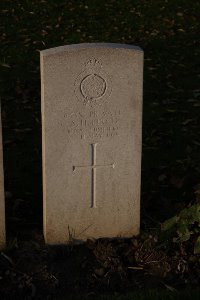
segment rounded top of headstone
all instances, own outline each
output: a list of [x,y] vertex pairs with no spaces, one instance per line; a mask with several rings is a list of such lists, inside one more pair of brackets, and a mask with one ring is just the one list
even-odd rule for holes
[[74,44],[56,47],[44,50],[43,49],[40,53],[43,55],[51,55],[61,53],[67,51],[77,51],[82,49],[95,48],[103,48],[120,50],[129,50],[143,52],[143,51],[140,47],[132,45],[127,44],[109,43],[82,43],[78,44]]

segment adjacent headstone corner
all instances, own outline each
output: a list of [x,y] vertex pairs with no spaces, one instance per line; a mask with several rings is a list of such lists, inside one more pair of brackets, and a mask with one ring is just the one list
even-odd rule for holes
[[0,251],[5,249],[6,245],[6,239],[4,231],[2,234],[0,232]]
[[3,163],[3,155],[2,136],[2,132],[1,113],[1,107],[0,110],[0,249],[2,249],[4,248],[6,244],[5,229],[5,204],[4,187],[4,182]]

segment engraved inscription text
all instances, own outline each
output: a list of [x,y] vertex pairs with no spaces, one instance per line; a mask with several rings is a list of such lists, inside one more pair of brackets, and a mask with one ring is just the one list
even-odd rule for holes
[[80,112],[69,115],[64,115],[68,120],[68,133],[70,137],[77,137],[84,140],[91,139],[111,138],[119,135],[120,125],[120,114],[121,114],[119,110],[111,111],[100,111],[92,110],[86,113]]

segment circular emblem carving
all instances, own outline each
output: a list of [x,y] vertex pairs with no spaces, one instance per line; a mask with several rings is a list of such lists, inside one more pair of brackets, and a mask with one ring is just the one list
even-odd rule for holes
[[96,74],[89,74],[91,75],[87,75],[82,81],[80,86],[81,92],[83,96],[85,99],[92,100],[97,99],[101,97],[105,94],[106,88],[106,81],[100,76]]
[[75,89],[75,93],[79,101],[81,101],[83,104],[93,106],[102,104],[103,102],[109,98],[111,91],[111,81],[109,77],[106,72],[102,70],[102,66],[99,61],[92,59],[87,62],[85,70],[81,73],[79,75],[76,79],[75,84],[74,82]]

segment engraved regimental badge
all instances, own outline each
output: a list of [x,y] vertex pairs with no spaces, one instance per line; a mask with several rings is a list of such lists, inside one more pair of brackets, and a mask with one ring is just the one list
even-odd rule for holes
[[93,106],[101,104],[106,100],[108,99],[111,93],[111,82],[109,77],[105,71],[103,69],[102,65],[99,60],[95,59],[96,58],[91,58],[86,62],[84,71],[80,73],[75,82],[75,92],[78,99],[80,101],[84,104],[87,105]]

